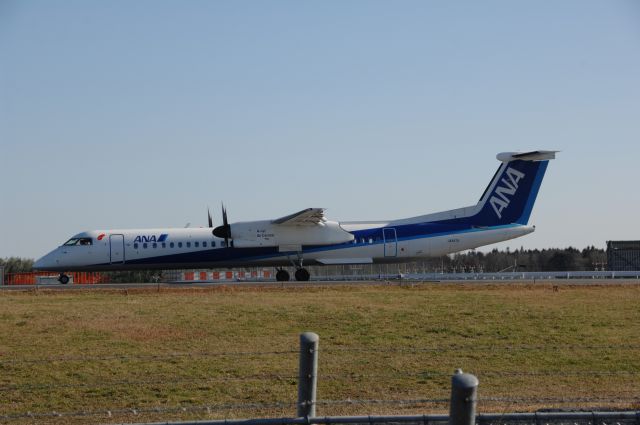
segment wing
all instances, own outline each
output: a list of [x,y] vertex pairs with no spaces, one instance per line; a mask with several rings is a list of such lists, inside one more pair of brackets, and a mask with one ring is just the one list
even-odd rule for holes
[[272,221],[273,224],[297,226],[310,226],[323,224],[326,220],[323,208],[307,208],[307,209],[276,219]]

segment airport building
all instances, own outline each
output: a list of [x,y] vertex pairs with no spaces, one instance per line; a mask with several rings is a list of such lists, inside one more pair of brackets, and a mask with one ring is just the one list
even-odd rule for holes
[[640,270],[640,241],[607,241],[607,269],[610,271],[635,271]]

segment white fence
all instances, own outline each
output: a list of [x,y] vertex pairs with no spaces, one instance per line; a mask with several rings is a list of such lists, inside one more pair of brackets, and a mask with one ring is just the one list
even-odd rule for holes
[[402,278],[409,279],[434,280],[529,280],[527,281],[540,280],[571,279],[640,279],[640,271],[551,271],[549,272],[519,272],[497,273],[447,273],[443,274],[437,273],[411,273],[402,275]]
[[[325,274],[322,267],[310,267],[312,281],[366,281],[389,280],[444,281],[512,281],[533,282],[549,280],[597,280],[626,279],[631,280],[640,279],[640,271],[565,271],[531,272],[474,273],[375,273]],[[218,270],[185,270],[165,272],[163,280],[171,282],[179,282],[183,283],[204,282],[275,281],[275,269],[269,268],[254,268],[250,269]]]
[[312,274],[312,280],[323,281],[392,280],[406,280],[429,281],[439,282],[442,281],[513,281],[532,282],[550,280],[598,280],[621,279],[640,279],[640,271],[634,271],[630,272],[624,271],[554,271],[549,272],[526,272],[480,273],[406,273],[356,274],[316,275]]

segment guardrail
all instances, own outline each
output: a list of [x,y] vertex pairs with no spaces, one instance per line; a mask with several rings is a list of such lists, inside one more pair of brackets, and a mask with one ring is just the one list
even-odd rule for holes
[[[131,425],[355,425],[399,424],[414,425],[451,425],[450,416],[442,415],[406,415],[404,416],[331,416],[317,417],[246,419],[230,420],[194,421],[128,424]],[[583,425],[636,425],[640,423],[640,411],[614,411],[608,412],[590,411],[588,412],[550,412],[483,414],[476,415],[474,424],[483,425],[502,425],[506,424],[523,425],[574,425],[578,424]]]
[[640,271],[551,271],[547,272],[525,272],[491,273],[456,273],[440,274],[436,273],[418,274],[404,274],[402,278],[411,279],[456,280],[543,280],[566,279],[640,279]]

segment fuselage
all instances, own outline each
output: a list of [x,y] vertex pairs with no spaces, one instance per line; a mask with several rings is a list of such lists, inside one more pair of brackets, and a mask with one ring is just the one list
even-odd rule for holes
[[235,248],[232,240],[227,248],[224,240],[213,236],[210,228],[181,228],[102,230],[82,232],[71,238],[70,242],[55,249],[37,261],[35,265],[37,269],[53,271],[96,271],[152,269],[213,268],[263,266],[286,266],[302,257],[305,265],[332,264],[352,264],[398,262],[406,262],[428,257],[435,257],[511,239],[531,233],[534,227],[516,224],[482,228],[439,229],[426,223],[414,225],[398,225],[388,222],[383,228],[377,223],[341,223],[342,228],[354,235],[353,241],[334,245],[303,246],[301,251],[282,252],[273,247]]

